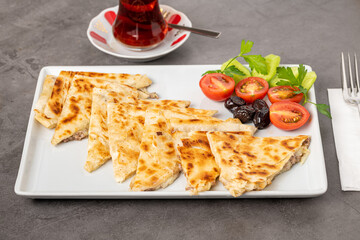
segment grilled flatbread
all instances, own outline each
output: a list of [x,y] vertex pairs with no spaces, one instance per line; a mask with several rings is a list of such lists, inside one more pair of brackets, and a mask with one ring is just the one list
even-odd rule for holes
[[47,75],[45,78],[42,88],[42,91],[34,109],[35,115],[35,119],[41,123],[43,125],[48,128],[54,128],[56,125],[56,121],[53,121],[53,119],[49,118],[44,114],[44,110],[46,105],[48,101],[51,96],[54,85],[56,80],[56,76],[51,75]]
[[46,117],[50,119],[54,122],[57,122],[59,116],[60,116],[68,91],[69,88],[71,84],[71,82],[76,73],[77,72],[65,71],[61,71],[54,84],[53,87],[51,95],[44,109],[44,113]]
[[177,148],[181,159],[181,163],[182,169],[187,180],[186,190],[190,191],[191,195],[196,195],[200,192],[209,190],[216,182],[220,172],[219,168],[212,153],[207,139],[206,132],[195,132],[175,132],[172,136],[176,139],[180,139],[177,145],[179,145]]
[[[251,137],[255,130],[252,128],[244,128],[244,126],[236,119],[229,119],[213,125],[209,124],[213,119],[201,121],[197,121],[195,127],[191,127],[187,126],[192,122],[187,123],[185,118],[187,129],[196,128],[204,130],[202,131],[196,131],[184,132],[178,131],[173,134],[177,147],[178,152],[181,158],[181,163],[184,174],[187,180],[187,185],[186,190],[189,190],[191,194],[195,195],[200,192],[209,190],[216,182],[217,177],[219,176],[220,170],[211,151],[206,132],[209,131],[217,131],[218,129],[222,129],[237,132],[244,132],[240,134],[247,134]],[[176,128],[182,128],[180,122]]]
[[218,131],[239,132],[243,131],[250,132],[252,136],[257,130],[255,126],[242,124],[240,120],[235,118],[231,118],[224,120],[212,117],[193,117],[191,118],[174,118],[170,119],[170,123],[174,131],[181,131],[185,132],[198,131]]
[[173,110],[176,112],[184,112],[184,116],[186,112],[201,114],[212,114],[215,112],[210,110],[208,111],[200,109],[192,109],[186,108],[191,103],[187,101],[175,100],[138,100],[136,104],[128,103],[123,103],[119,104],[115,103],[108,103],[107,107],[108,115],[108,129],[109,135],[110,153],[112,157],[115,178],[117,182],[122,182],[135,173],[138,159],[140,152],[139,148],[142,138],[145,119],[145,114],[148,109],[160,110],[169,109]]
[[216,161],[220,168],[221,172],[219,179],[234,197],[239,196],[246,192],[256,190],[261,190],[271,183],[274,177],[281,173],[290,169],[292,165],[300,161],[304,161],[307,157],[309,153],[308,147],[310,143],[310,137],[302,135],[294,137],[255,137],[232,133],[216,132],[208,132],[207,134],[211,149]]
[[[119,108],[132,112],[136,110],[137,103],[144,103],[160,105],[164,108],[171,107],[188,107],[191,102],[187,101],[161,100],[163,101],[140,100],[132,96],[128,96],[114,91],[110,91],[94,87],[92,95],[92,104],[89,129],[88,150],[87,160],[84,167],[88,172],[92,172],[101,166],[111,158],[109,145],[107,115],[107,103],[117,103],[114,105],[119,105]],[[118,126],[123,119],[119,117],[120,111],[116,112],[112,112],[112,117],[115,121],[112,126],[114,126],[111,130],[115,132],[115,135],[120,133],[123,129],[117,129],[121,126]],[[149,97],[149,96],[140,91],[139,97]],[[129,106],[124,103],[133,103],[131,108],[124,108],[124,106]],[[130,119],[125,119],[127,125]],[[145,115],[145,111],[141,114]]]
[[137,161],[139,154],[139,146],[141,141],[145,116],[144,112],[134,110],[136,105],[108,103],[107,107],[108,117],[108,128],[110,152],[112,158],[115,181],[122,182],[133,175],[136,171]]
[[180,160],[176,153],[173,139],[171,133],[171,129],[167,120],[161,111],[153,110],[148,110],[146,113],[144,131],[140,148],[140,153],[135,177],[132,180],[130,184],[131,190],[136,191],[145,191],[156,190],[160,188],[164,188],[171,184],[178,176],[181,168],[180,164]]
[[95,87],[104,89],[113,90],[125,95],[131,95],[134,97],[139,97],[139,91],[135,88],[125,85],[115,83],[115,82],[102,79],[97,79],[87,78],[79,76],[75,76],[70,87],[67,97],[52,139],[51,144],[55,145],[61,142],[65,142],[73,140],[80,140],[84,138],[88,135],[89,122],[91,113],[92,97],[92,92]]
[[[144,89],[152,83],[150,79],[145,75],[136,74],[136,75],[125,74],[107,73],[85,72],[61,71],[54,84],[51,95],[46,104],[42,113],[53,123],[56,123],[61,114],[62,110],[64,104],[70,87],[73,80],[75,76],[83,76],[88,78],[99,79],[103,79],[121,84],[125,84],[135,88],[140,89],[146,94],[150,94]],[[55,127],[55,125],[53,124],[50,126]],[[151,96],[154,97],[154,95]]]
[[107,118],[107,102],[111,101],[120,103],[131,102],[136,102],[137,98],[133,95],[126,95],[112,91],[108,91],[103,89],[98,88],[94,88],[92,95],[92,103],[90,121],[89,130],[88,147],[87,151],[88,151],[87,159],[84,168],[89,172],[96,170],[106,162],[111,159],[110,150],[109,150]]
[[166,109],[161,109],[165,111],[163,112],[164,116],[168,119],[213,119],[213,115],[217,113],[217,110],[195,109],[197,108],[170,108]]

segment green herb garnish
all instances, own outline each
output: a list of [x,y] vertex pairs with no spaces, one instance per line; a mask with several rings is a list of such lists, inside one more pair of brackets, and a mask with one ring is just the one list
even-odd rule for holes
[[310,103],[316,106],[319,112],[324,115],[330,118],[331,119],[332,118],[330,112],[328,111],[329,107],[329,106],[325,104],[317,104],[310,101],[309,102],[307,94],[309,90],[309,89],[304,88],[302,85],[304,79],[307,73],[307,71],[302,63],[301,65],[300,63],[298,70],[298,75],[296,78],[292,70],[290,67],[278,67],[277,71],[278,75],[278,76],[281,80],[276,83],[276,85],[281,86],[287,85],[291,86],[295,86],[299,88],[299,91],[294,91],[295,95],[296,94],[304,93],[304,100],[303,105],[306,103]]
[[241,45],[240,51],[239,55],[236,56],[231,59],[223,70],[224,71],[218,70],[212,70],[205,72],[202,76],[209,73],[222,73],[231,77],[235,76],[233,75],[245,76],[246,74],[242,72],[237,68],[233,65],[231,65],[232,62],[238,58],[241,57],[248,63],[251,70],[255,69],[258,72],[263,74],[267,74],[267,68],[265,58],[264,58],[260,55],[244,55],[252,51],[251,50],[253,45],[253,41],[248,41],[242,40]]

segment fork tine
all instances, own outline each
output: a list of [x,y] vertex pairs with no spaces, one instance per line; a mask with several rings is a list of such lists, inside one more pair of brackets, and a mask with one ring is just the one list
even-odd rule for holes
[[351,67],[351,60],[349,52],[348,55],[348,65],[349,75],[351,88],[350,95],[353,96],[355,96],[353,95],[357,92],[356,91],[354,86],[353,75]]
[[359,79],[358,70],[357,56],[355,52],[354,54],[354,58],[355,72],[355,76],[357,87],[357,93],[359,93],[360,91]]
[[360,91],[359,78],[358,74],[358,70],[357,57],[355,52],[354,54],[354,61],[355,75],[356,83],[354,82],[353,77],[353,73],[351,67],[351,60],[349,52],[348,55],[348,67],[350,82],[351,88],[352,89],[348,88],[348,82],[346,78],[346,73],[344,55],[342,51],[341,56],[341,67],[342,85],[343,97],[345,101],[346,102],[350,104],[356,104],[358,108],[359,114],[360,116],[360,94],[359,96]]
[[345,101],[347,101],[348,95],[348,88],[347,83],[346,72],[344,56],[343,51],[341,54],[341,64],[342,80],[342,86],[343,94]]

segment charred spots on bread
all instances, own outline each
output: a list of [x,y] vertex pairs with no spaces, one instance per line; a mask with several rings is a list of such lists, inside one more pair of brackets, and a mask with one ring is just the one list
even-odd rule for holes
[[242,151],[242,154],[248,157],[248,158],[255,159],[256,157],[256,156],[247,151]]
[[289,150],[291,150],[295,149],[295,147],[290,145],[291,143],[291,141],[289,140],[282,140],[280,143],[282,146]]
[[80,107],[75,104],[70,104],[70,108],[69,106],[71,113],[69,115],[61,120],[61,123],[66,124],[71,122],[75,119],[77,118],[79,111],[80,113]]
[[187,169],[189,170],[194,168],[194,165],[191,163],[187,163]]
[[230,143],[229,142],[225,142],[223,146],[221,147],[224,149],[232,149],[232,147]]

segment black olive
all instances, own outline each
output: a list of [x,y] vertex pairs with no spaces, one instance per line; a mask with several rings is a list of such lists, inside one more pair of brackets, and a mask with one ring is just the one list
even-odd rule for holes
[[230,111],[230,112],[234,114],[240,107],[241,106],[238,106],[234,105],[236,106],[228,110]]
[[241,106],[246,105],[246,104],[245,100],[241,98],[236,95],[232,95],[231,98],[231,99],[236,105]]
[[242,123],[245,123],[251,121],[252,117],[251,118],[250,112],[245,109],[241,109],[239,106],[239,109],[238,107],[234,113],[234,118],[238,118]]
[[259,129],[263,129],[267,127],[270,124],[269,109],[264,108],[260,111],[257,111],[254,116],[253,121],[254,125]]
[[264,100],[260,99],[256,99],[253,103],[252,105],[256,111],[260,111],[265,108],[268,109],[269,109],[268,105],[267,104]]
[[244,106],[240,106],[239,109],[244,109],[248,111],[250,115],[250,116],[252,119],[256,111],[253,107],[252,105],[242,105]]
[[229,111],[233,112],[232,109],[238,106],[233,102],[231,98],[228,98],[224,103],[225,109],[226,107]]

